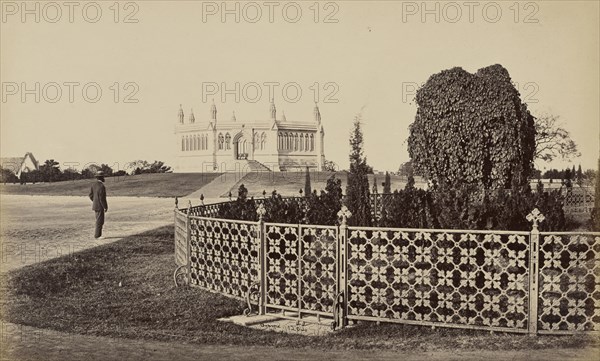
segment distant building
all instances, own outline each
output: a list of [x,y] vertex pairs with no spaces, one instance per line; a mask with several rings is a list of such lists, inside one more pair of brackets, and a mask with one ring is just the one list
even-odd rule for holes
[[0,158],[0,163],[3,169],[8,169],[12,171],[18,177],[20,177],[22,173],[26,173],[35,170],[39,170],[39,165],[32,153],[28,152],[22,157],[6,157]]
[[180,105],[175,131],[177,152],[177,164],[174,169],[179,172],[228,172],[259,169],[277,171],[303,170],[307,167],[321,171],[325,162],[324,149],[324,131],[318,106],[315,104],[312,120],[298,122],[287,120],[285,114],[277,117],[275,103],[271,101],[268,119],[252,121],[237,120],[234,112],[229,121],[218,120],[216,107],[213,101],[208,119],[197,122],[192,110],[186,123],[183,110]]

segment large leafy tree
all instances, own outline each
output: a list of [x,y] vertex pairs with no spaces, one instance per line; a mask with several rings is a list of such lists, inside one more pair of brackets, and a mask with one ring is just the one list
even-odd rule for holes
[[346,197],[346,205],[352,214],[349,223],[353,225],[370,226],[372,222],[371,216],[370,197],[368,174],[372,172],[372,168],[367,164],[367,160],[363,153],[363,135],[361,127],[361,113],[354,118],[354,127],[350,139],[350,145],[351,149],[350,156],[350,169],[347,176]]
[[535,152],[535,133],[534,120],[511,81],[508,71],[500,65],[495,65],[478,70],[477,74],[471,74],[460,68],[454,68],[435,74],[417,91],[416,100],[418,108],[415,120],[410,127],[410,135],[408,141],[408,150],[416,172],[425,176],[441,187],[454,186],[462,184],[474,185],[488,189],[493,189],[509,187],[514,177],[521,183],[526,182],[533,169],[533,160]]
[[535,154],[535,158],[546,162],[550,162],[559,157],[563,160],[581,156],[576,144],[571,138],[569,131],[563,128],[557,116],[546,114],[535,118],[535,127],[536,131],[535,140],[536,147]]

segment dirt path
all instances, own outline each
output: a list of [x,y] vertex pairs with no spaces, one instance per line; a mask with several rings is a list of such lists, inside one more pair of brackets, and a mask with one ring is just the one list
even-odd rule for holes
[[4,272],[38,262],[68,254],[99,245],[116,241],[124,237],[173,223],[174,200],[166,198],[109,197],[109,211],[106,215],[104,232],[105,240],[95,241],[93,237],[95,219],[90,200],[85,197],[61,196],[42,196],[0,195],[0,235],[1,245],[0,272]]
[[497,353],[489,351],[415,352],[408,353],[404,352],[368,350],[364,351],[323,351],[300,349],[290,349],[266,347],[246,347],[179,344],[172,342],[162,342],[122,339],[68,334],[55,331],[38,329],[32,327],[3,323],[2,328],[2,350],[0,354],[0,360],[54,361],[131,360],[156,361],[175,360],[181,361],[194,360],[255,360],[259,361],[284,360],[387,360],[442,361],[506,360],[523,361],[527,360],[554,361],[579,360],[598,360],[599,349],[578,349],[507,351]]

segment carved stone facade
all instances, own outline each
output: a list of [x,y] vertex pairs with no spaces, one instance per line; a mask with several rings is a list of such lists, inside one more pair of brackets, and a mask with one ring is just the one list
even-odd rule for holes
[[324,134],[319,107],[315,104],[312,121],[296,122],[288,121],[283,113],[278,120],[275,104],[271,101],[268,120],[250,121],[238,121],[234,113],[229,121],[218,120],[216,107],[213,101],[208,120],[197,122],[192,109],[186,122],[183,110],[180,106],[175,128],[177,155],[176,172],[235,172],[268,168],[272,171],[283,171],[302,170],[307,167],[321,171],[324,163]]

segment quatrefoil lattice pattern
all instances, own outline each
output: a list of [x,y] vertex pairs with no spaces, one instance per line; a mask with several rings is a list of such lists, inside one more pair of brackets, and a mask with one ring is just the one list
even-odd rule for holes
[[539,330],[554,331],[558,330],[577,331],[599,331],[600,320],[600,236],[588,234],[556,234],[542,233],[540,241],[540,276],[539,299],[538,307],[539,311],[538,326]]
[[301,264],[301,309],[306,310],[330,313],[334,313],[334,304],[337,292],[337,227],[321,227],[311,226],[310,228],[302,226],[301,231],[302,236],[300,244]]
[[266,301],[266,306],[273,306],[291,310],[298,310],[304,313],[333,313],[334,304],[337,288],[337,227],[313,226],[298,226],[279,224],[265,224],[266,230]]
[[355,318],[395,321],[412,321],[424,324],[463,325],[478,327],[527,330],[528,312],[529,238],[527,232],[504,233],[449,231],[385,229],[351,227],[348,242],[348,319]]
[[[190,218],[191,232],[191,284],[238,298],[244,298],[249,288],[259,280],[259,255],[260,241],[258,237],[258,225],[252,222],[230,221],[196,218]],[[254,292],[251,296],[253,301],[258,302],[258,295]]]
[[267,305],[282,306],[288,308],[298,309],[299,304],[299,227],[282,224],[265,224],[266,230],[266,288],[266,301]]

